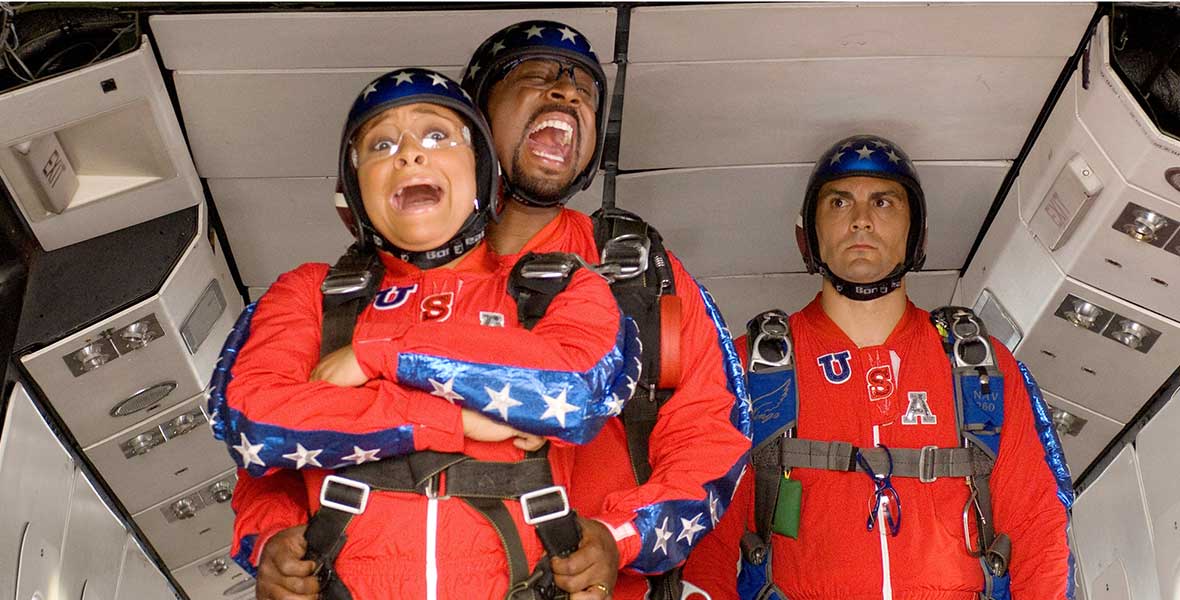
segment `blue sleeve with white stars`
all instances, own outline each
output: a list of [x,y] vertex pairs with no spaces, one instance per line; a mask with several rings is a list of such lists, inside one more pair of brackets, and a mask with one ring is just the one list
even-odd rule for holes
[[595,437],[609,418],[619,415],[626,401],[631,397],[640,375],[641,361],[637,326],[631,318],[620,317],[615,344],[595,365],[584,371],[568,371],[530,368],[468,361],[417,353],[402,353],[398,355],[397,379],[399,383],[448,397],[522,431],[557,439],[574,444],[584,444]]

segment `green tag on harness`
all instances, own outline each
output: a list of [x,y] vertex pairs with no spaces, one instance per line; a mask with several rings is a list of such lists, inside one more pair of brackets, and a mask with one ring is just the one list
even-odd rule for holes
[[777,503],[776,503],[772,525],[772,532],[792,538],[797,540],[800,519],[802,488],[801,482],[790,478],[788,474],[780,482]]

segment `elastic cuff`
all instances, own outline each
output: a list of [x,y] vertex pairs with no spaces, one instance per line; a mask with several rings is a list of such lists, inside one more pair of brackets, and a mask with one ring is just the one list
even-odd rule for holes
[[642,539],[631,520],[632,514],[621,513],[623,514],[600,515],[593,518],[606,526],[614,538],[619,555],[619,565],[621,569],[633,562],[638,556],[642,548]]

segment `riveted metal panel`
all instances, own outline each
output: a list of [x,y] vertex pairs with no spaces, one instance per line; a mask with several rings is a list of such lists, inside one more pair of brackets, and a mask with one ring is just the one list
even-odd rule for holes
[[[74,462],[37,411],[25,389],[17,384],[7,402],[7,410],[0,435],[0,517],[0,590],[17,590],[17,565],[21,564],[20,554],[25,538],[32,544],[46,544],[51,551],[49,557],[37,557],[51,561],[45,565],[51,572],[60,559],[60,545],[64,535],[74,477]],[[28,562],[29,573],[33,572],[34,566]]]
[[123,556],[111,550],[122,546],[127,536],[127,531],[111,510],[100,498],[81,470],[76,470],[69,517],[66,530],[59,584],[59,598],[102,599],[114,598],[118,581],[119,570]]
[[1136,437],[1135,442],[1146,503],[1152,529],[1152,537],[1156,558],[1155,563],[1159,579],[1161,598],[1176,598],[1180,593],[1180,478],[1176,478],[1176,457],[1180,455],[1180,439],[1177,435],[1180,430],[1180,391],[1176,391],[1168,402],[1144,427]]
[[520,21],[536,19],[554,20],[570,24],[587,36],[601,60],[613,60],[616,9],[605,7],[567,8],[531,8],[512,10],[367,11],[156,15],[149,19],[168,70],[332,68],[383,67],[394,57],[408,65],[438,65],[463,66],[483,39],[502,28]]
[[161,571],[149,559],[133,538],[128,536],[122,548],[123,563],[114,600],[174,600],[177,596]]
[[630,62],[644,62],[888,56],[1070,56],[1095,9],[1093,3],[1055,4],[1014,3],[1010,4],[802,4],[772,3],[681,6],[638,6],[632,13],[628,54]]
[[1080,552],[1081,566],[1086,578],[1086,587],[1090,600],[1141,599],[1161,598],[1155,567],[1149,522],[1145,507],[1135,449],[1127,444],[1101,475],[1078,498],[1073,509],[1073,529]]
[[[266,71],[181,71],[174,74],[178,98],[182,108],[197,171],[205,178],[272,178],[333,177],[337,176],[340,136],[348,110],[357,95],[368,82],[395,67]],[[442,74],[458,79],[462,66],[436,67]],[[614,65],[604,65],[608,81],[608,99],[616,71]]]

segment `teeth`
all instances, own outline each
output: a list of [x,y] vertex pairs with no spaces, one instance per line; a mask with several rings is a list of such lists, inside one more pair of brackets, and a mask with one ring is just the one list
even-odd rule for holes
[[538,151],[534,150],[534,154],[543,158],[551,160],[560,162],[564,162],[564,157],[557,155],[550,154],[542,151]]
[[573,127],[569,124],[563,121],[555,119],[548,119],[539,123],[529,131],[528,136],[544,128],[551,127],[562,131],[564,134],[562,141],[563,145],[568,145],[572,139]]

